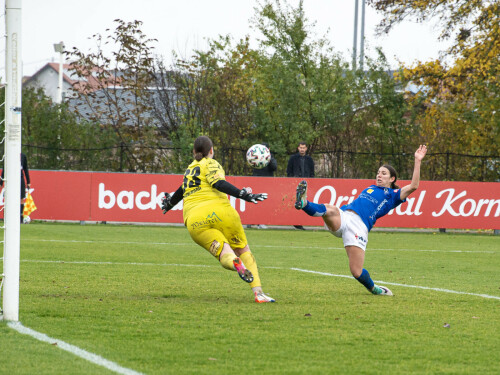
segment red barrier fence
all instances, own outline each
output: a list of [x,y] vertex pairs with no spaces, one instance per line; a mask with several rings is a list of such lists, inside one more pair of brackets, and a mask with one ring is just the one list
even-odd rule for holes
[[[46,171],[31,170],[30,174],[32,185],[32,194],[38,209],[30,216],[35,220],[107,221],[126,222],[182,223],[182,202],[166,215],[162,214],[160,203],[164,190],[173,193],[182,183],[182,175],[134,174],[120,173]],[[500,183],[462,182],[444,182],[422,181],[418,190],[409,197],[406,202],[377,222],[376,226],[387,227],[447,228],[480,229],[500,229]],[[322,219],[311,217],[294,209],[296,184],[302,179],[295,178],[242,177],[227,176],[227,180],[238,187],[252,187],[254,192],[267,192],[270,198],[256,205],[231,197],[231,202],[239,212],[244,224],[288,225],[322,225]],[[375,182],[370,180],[323,179],[309,179],[308,199],[318,202],[342,205],[352,200],[365,188]],[[410,181],[398,181],[401,187]]]

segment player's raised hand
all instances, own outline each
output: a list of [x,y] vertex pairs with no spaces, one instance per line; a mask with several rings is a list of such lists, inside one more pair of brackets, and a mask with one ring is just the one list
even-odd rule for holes
[[250,202],[257,203],[260,201],[263,201],[268,198],[268,194],[266,193],[261,193],[257,194],[251,194],[253,198]]
[[420,145],[416,152],[415,153],[415,159],[420,160],[422,160],[426,154],[427,153],[427,149],[426,145]]
[[255,203],[255,204],[268,198],[268,193],[252,194],[252,189],[250,188],[243,188],[240,192],[239,197],[244,200],[250,202]]
[[162,199],[162,202],[161,207],[163,211],[163,215],[164,214],[174,207],[172,206],[171,201],[171,195],[165,191],[164,196]]

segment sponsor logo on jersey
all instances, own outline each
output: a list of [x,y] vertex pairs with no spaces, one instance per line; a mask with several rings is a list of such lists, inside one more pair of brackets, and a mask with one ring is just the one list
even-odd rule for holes
[[362,192],[359,197],[359,198],[363,198],[368,200],[374,204],[378,204],[378,200],[372,196],[364,193],[365,192]]
[[367,192],[369,194],[370,194],[375,190],[371,189],[367,189],[366,193]]
[[192,229],[198,228],[204,226],[217,223],[218,222],[222,222],[222,221],[217,215],[214,211],[211,215],[210,213],[205,220],[195,222],[191,224]]
[[356,233],[355,236],[356,240],[357,240],[362,243],[365,244],[367,243],[367,239],[366,239],[362,236],[361,236]]
[[215,221],[222,221],[217,215],[214,211],[213,213],[208,215],[207,218],[207,220],[214,219],[215,217]]
[[385,198],[378,206],[371,216],[370,217],[371,220],[375,220],[377,219],[377,215],[378,213],[388,201]]
[[185,194],[184,193],[184,198],[185,198],[196,192],[200,191],[201,189],[201,187],[197,186],[199,187],[197,187]]

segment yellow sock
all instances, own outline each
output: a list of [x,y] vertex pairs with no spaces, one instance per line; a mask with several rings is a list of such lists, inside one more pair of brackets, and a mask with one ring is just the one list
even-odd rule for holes
[[230,270],[235,271],[233,264],[233,260],[237,257],[233,254],[230,253],[226,253],[222,255],[219,260],[221,265],[226,269]]
[[255,258],[251,252],[252,251],[248,251],[241,254],[240,258],[243,262],[246,268],[250,270],[252,272],[254,279],[250,284],[252,288],[261,286],[261,281],[259,276],[257,264]]

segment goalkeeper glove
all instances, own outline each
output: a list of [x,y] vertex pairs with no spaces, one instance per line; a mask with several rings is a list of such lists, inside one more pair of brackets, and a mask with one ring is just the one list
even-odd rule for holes
[[266,199],[267,199],[268,195],[267,193],[253,194],[252,193],[252,189],[250,188],[242,188],[239,194],[239,198],[244,200],[248,202],[257,203]]
[[173,206],[171,203],[172,196],[168,193],[166,192],[165,191],[164,196],[162,199],[162,203],[161,207],[163,211],[163,215],[164,214],[174,207]]

